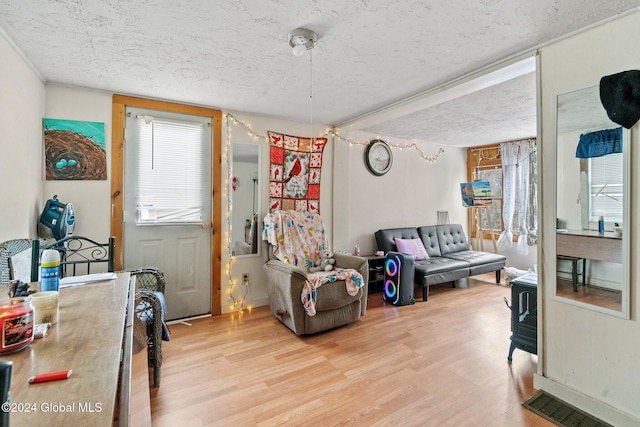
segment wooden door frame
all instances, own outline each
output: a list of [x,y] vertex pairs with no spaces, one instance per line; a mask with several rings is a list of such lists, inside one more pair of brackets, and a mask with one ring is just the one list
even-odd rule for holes
[[115,264],[116,272],[123,269],[123,217],[124,203],[123,199],[124,181],[124,145],[125,113],[126,107],[135,107],[208,117],[212,118],[212,208],[211,229],[212,233],[211,244],[211,315],[221,315],[221,269],[222,227],[221,223],[222,215],[222,174],[221,170],[222,152],[222,111],[207,108],[113,94],[112,103],[112,134],[111,157],[111,221],[110,225],[111,235],[116,237]]

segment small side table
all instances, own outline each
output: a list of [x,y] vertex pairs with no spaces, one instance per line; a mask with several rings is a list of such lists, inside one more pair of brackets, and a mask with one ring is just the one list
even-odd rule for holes
[[369,275],[368,284],[368,294],[382,292],[384,288],[384,280],[385,276],[384,271],[385,256],[369,255],[362,256],[368,260]]

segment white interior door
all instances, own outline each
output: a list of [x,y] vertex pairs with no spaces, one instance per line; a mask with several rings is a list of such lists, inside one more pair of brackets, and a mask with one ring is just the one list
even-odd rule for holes
[[127,108],[125,135],[124,234],[123,240],[124,267],[128,269],[144,266],[155,266],[165,273],[166,283],[165,294],[168,320],[195,316],[211,312],[211,208],[212,204],[211,171],[211,118],[133,108]]

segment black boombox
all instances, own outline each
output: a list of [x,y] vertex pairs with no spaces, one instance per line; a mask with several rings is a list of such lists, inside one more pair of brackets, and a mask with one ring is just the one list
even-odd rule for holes
[[410,255],[389,251],[386,256],[384,269],[385,271],[384,290],[384,300],[398,306],[415,304],[414,291],[415,259]]

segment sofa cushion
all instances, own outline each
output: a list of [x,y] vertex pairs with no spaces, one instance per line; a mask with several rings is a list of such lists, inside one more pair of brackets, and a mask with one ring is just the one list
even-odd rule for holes
[[417,228],[418,233],[426,250],[430,258],[442,256],[438,240],[437,232],[436,226],[422,226]]
[[429,256],[426,251],[421,239],[418,238],[414,239],[406,239],[396,238],[395,241],[398,251],[398,252],[407,254],[413,256],[415,260],[422,260],[429,259]]
[[378,249],[383,251],[386,253],[390,251],[397,251],[397,247],[395,243],[395,238],[410,239],[419,238],[418,232],[416,227],[404,227],[402,228],[395,228],[378,230],[375,234],[376,241]]
[[467,262],[470,267],[470,275],[482,274],[482,273],[499,270],[505,266],[506,261],[506,257],[503,255],[486,252],[468,250],[447,254],[446,257],[455,260]]
[[433,284],[444,283],[454,281],[469,276],[469,264],[465,262],[443,257],[438,257],[427,260],[415,261],[415,282],[423,286]]
[[466,238],[462,225],[458,224],[442,224],[436,226],[437,239],[440,247],[440,251],[443,256],[456,252],[465,251],[470,249],[468,244]]

